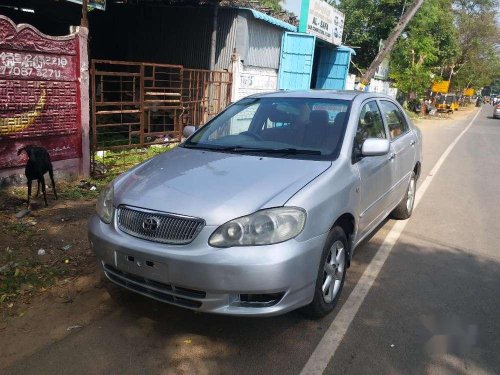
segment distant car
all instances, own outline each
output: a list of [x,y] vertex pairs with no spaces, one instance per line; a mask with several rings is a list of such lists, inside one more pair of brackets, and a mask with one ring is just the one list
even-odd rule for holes
[[399,104],[388,96],[370,93],[323,91],[292,91],[255,95],[236,102],[192,135],[179,146],[132,169],[115,180],[102,192],[97,205],[97,213],[89,222],[89,240],[105,275],[116,284],[149,297],[179,306],[204,312],[248,316],[265,316],[281,314],[304,306],[312,316],[322,316],[330,312],[338,301],[354,250],[389,214],[398,219],[408,219],[413,211],[417,180],[420,174],[422,137]]
[[500,118],[500,104],[496,104],[494,107],[493,116],[493,118]]

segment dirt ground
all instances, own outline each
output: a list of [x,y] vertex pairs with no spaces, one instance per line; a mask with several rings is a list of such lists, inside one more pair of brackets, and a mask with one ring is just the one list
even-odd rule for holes
[[[62,339],[73,331],[81,328],[116,308],[116,304],[106,292],[94,257],[88,246],[87,233],[87,221],[95,211],[95,201],[100,189],[105,185],[106,181],[90,181],[83,183],[59,183],[59,200],[55,200],[52,191],[48,190],[49,207],[45,207],[41,196],[34,200],[30,214],[20,219],[14,216],[26,206],[26,187],[10,187],[0,191],[0,370],[48,345]],[[466,108],[448,117],[439,118],[444,123],[464,118],[474,108]],[[419,127],[436,127],[436,118],[415,120]]]
[[[30,307],[35,297],[48,291],[59,290],[61,286],[73,284],[78,277],[90,275],[95,272],[95,262],[87,242],[87,221],[95,209],[95,198],[98,193],[98,189],[89,190],[86,183],[84,188],[77,187],[83,183],[62,183],[59,187],[59,200],[55,200],[51,190],[48,194],[49,207],[45,207],[41,196],[33,200],[29,214],[19,219],[15,215],[26,208],[26,187],[13,187],[2,190],[0,194],[0,267],[0,330],[11,318],[23,316]],[[54,296],[62,302],[68,302],[72,299],[72,294],[55,292]]]

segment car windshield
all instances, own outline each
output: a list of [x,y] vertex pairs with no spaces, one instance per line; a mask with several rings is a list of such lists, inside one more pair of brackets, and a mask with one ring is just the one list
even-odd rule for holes
[[293,98],[250,98],[244,99],[234,104],[211,121],[181,146],[188,148],[196,148],[227,152],[244,153],[268,154],[278,157],[291,157],[329,159],[336,158],[341,147],[350,101],[329,99]]

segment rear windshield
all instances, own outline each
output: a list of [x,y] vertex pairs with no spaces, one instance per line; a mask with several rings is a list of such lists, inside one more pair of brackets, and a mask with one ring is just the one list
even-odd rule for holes
[[256,98],[241,100],[230,107],[210,122],[183,144],[184,147],[210,149],[208,150],[242,153],[270,154],[275,157],[291,157],[321,159],[331,159],[337,157],[343,139],[350,101],[330,99],[288,98]]

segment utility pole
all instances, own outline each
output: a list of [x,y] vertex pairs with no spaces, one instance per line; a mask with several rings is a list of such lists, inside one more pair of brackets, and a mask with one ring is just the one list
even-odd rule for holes
[[214,0],[213,9],[212,31],[211,38],[210,59],[210,70],[215,70],[216,56],[217,34],[217,20],[218,16],[219,0]]
[[409,22],[421,6],[425,0],[415,0],[412,4],[406,11],[389,35],[383,46],[380,50],[368,69],[362,77],[361,82],[364,85],[368,85],[373,77],[377,69],[384,59],[389,54],[398,38]]

